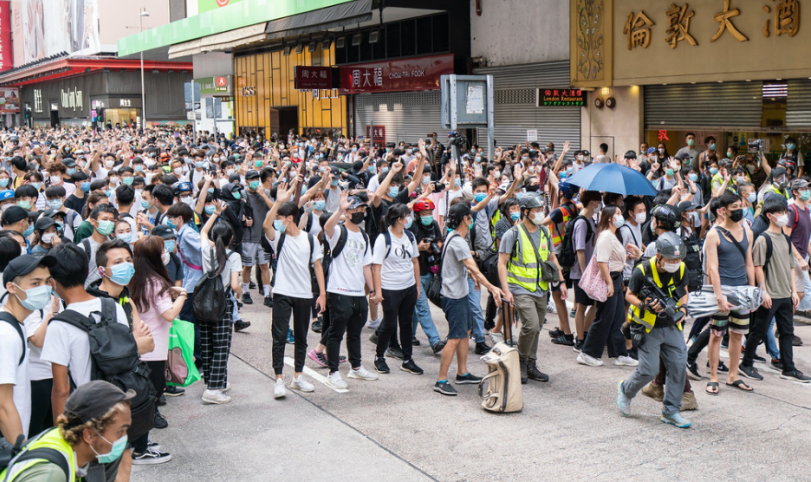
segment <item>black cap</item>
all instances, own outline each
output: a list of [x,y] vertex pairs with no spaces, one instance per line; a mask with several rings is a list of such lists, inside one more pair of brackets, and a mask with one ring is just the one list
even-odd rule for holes
[[359,172],[362,170],[363,166],[363,162],[359,161],[355,161],[352,167],[355,172]]
[[359,197],[355,196],[350,196],[349,195],[348,200],[350,204],[348,208],[349,209],[354,209],[363,206],[365,206],[364,203]]
[[470,207],[465,203],[458,203],[450,207],[447,217],[451,220],[456,224],[462,220],[465,216],[472,214],[471,213]]
[[167,225],[159,224],[152,229],[151,234],[155,236],[159,236],[166,240],[168,239],[172,239],[176,238],[176,232],[172,228]]
[[35,230],[43,231],[56,224],[52,217],[45,216],[41,216],[40,218],[36,220],[35,226]]
[[682,213],[696,209],[698,207],[691,201],[681,201],[677,206],[678,210],[679,208],[680,213]]
[[260,177],[260,173],[254,170],[248,170],[245,175],[246,180],[258,178]]
[[673,157],[679,161],[683,161],[688,159],[692,159],[692,157],[689,153],[685,152],[680,152],[682,153],[678,153]]
[[787,170],[783,167],[776,167],[772,172],[772,177],[773,179],[779,176],[787,174]]
[[71,158],[68,157],[63,159],[62,162],[67,168],[70,168],[75,167],[75,160]]
[[230,183],[234,183],[235,186],[237,186],[241,179],[239,173],[235,172],[229,176],[229,181]]
[[4,282],[11,282],[17,277],[26,275],[30,273],[36,268],[41,266],[51,268],[56,265],[56,259],[52,256],[48,255],[41,257],[30,255],[22,255],[9,262],[3,272],[3,278]]
[[14,205],[9,207],[3,212],[2,216],[2,220],[0,223],[4,226],[10,225],[18,222],[24,219],[28,218],[28,211],[18,206]]
[[81,385],[72,393],[65,403],[65,414],[77,418],[81,424],[103,417],[112,407],[121,402],[131,400],[136,396],[136,392],[130,388],[126,393],[111,383],[101,380],[96,380]]
[[625,159],[636,159],[637,157],[636,151],[630,150],[626,152],[624,156]]

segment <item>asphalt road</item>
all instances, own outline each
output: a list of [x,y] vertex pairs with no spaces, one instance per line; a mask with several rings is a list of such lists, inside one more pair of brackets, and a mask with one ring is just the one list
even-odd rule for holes
[[[316,390],[305,395],[289,389],[285,399],[274,400],[271,361],[270,313],[254,290],[255,304],[243,307],[242,316],[254,324],[246,333],[235,334],[229,366],[232,402],[223,406],[201,405],[202,383],[197,383],[162,409],[170,428],[154,431],[152,436],[174,459],[163,465],[134,468],[133,482],[222,480],[227,481],[301,480],[367,481],[612,480],[809,480],[808,464],[811,453],[811,384],[799,384],[780,379],[778,374],[758,364],[766,379],[749,382],[755,393],[744,393],[722,385],[719,397],[704,393],[706,382],[694,382],[699,410],[685,413],[693,428],[682,430],[659,422],[660,405],[641,395],[632,401],[632,418],[622,418],[616,410],[616,383],[634,370],[610,365],[594,368],[577,364],[571,348],[552,345],[546,331],[556,326],[558,315],[548,315],[539,346],[539,368],[551,377],[550,382],[524,385],[524,411],[511,414],[493,414],[480,408],[476,385],[458,386],[459,397],[445,397],[432,391],[440,360],[432,354],[420,329],[414,359],[426,372],[420,377],[399,370],[398,361],[388,359],[392,372],[373,382],[346,379],[347,364],[340,366],[350,391],[340,394],[308,375]],[[798,369],[811,373],[811,347],[794,348]],[[372,371],[373,346],[367,339],[372,330],[364,329],[363,346],[364,366]],[[482,376],[487,368],[471,351],[469,371]],[[811,326],[797,323],[796,333],[811,346]],[[441,335],[448,327],[440,310],[431,307]],[[307,367],[324,377],[327,372],[308,360]],[[289,386],[293,367],[285,365],[285,378]],[[315,346],[319,335],[309,332],[308,344]],[[292,364],[293,346],[288,344],[286,353]],[[699,359],[699,367],[706,365],[706,351]]]

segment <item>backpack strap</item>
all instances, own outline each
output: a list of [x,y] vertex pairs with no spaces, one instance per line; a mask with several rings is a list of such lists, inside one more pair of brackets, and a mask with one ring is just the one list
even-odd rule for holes
[[285,232],[281,232],[283,233],[280,233],[279,238],[276,249],[276,255],[277,259],[279,258],[282,250],[282,248],[286,239],[286,236]]
[[[771,259],[773,254],[773,242],[770,235],[763,233],[761,236],[765,237],[766,247],[766,252],[765,261],[763,266],[764,276],[767,271]],[[792,253],[793,243],[788,235],[783,234],[788,244],[789,248],[789,256]]]
[[82,247],[83,245],[84,250],[88,257],[89,262],[92,255],[92,250],[89,239],[87,238],[86,238],[81,241]]
[[57,450],[52,448],[41,447],[33,449],[24,452],[14,459],[13,464],[34,460],[42,460],[57,465],[64,474],[67,480],[71,480],[69,462],[63,454]]
[[788,206],[789,210],[794,213],[794,220],[791,227],[792,231],[795,229],[799,221],[799,210],[796,205],[792,204]]
[[86,332],[90,332],[94,323],[87,317],[71,309],[66,309],[54,316],[51,321],[59,321],[64,322]]
[[636,238],[635,235],[629,225],[625,224],[623,225],[622,225],[620,229],[623,227],[626,227],[629,231],[636,245],[639,246],[639,242]]
[[101,302],[101,321],[110,324],[117,322],[116,302],[111,298],[101,297],[103,298],[99,298]]
[[[715,226],[725,237],[730,239],[731,241],[736,247],[740,252],[745,262],[746,258],[746,251],[740,243],[734,237],[729,231],[724,228],[720,226]],[[744,234],[745,236],[745,229]]]
[[21,339],[23,348],[22,354],[19,361],[18,365],[22,364],[25,358],[27,345],[25,336],[22,330],[22,328],[18,320],[12,315],[6,311],[0,311],[0,321],[3,321],[11,325],[19,335]]
[[386,250],[385,252],[384,259],[387,259],[390,253],[392,243],[391,239],[391,235],[388,229],[386,229],[384,233],[383,232],[385,242]]

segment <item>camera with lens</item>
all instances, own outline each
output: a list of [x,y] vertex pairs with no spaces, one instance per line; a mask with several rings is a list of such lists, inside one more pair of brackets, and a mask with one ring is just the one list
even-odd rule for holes
[[434,184],[435,187],[434,192],[440,192],[445,190],[447,186],[444,183],[436,182]]
[[760,151],[764,150],[763,149],[763,140],[761,139],[755,139],[753,140],[749,140],[748,143],[748,147],[751,149],[756,149]]
[[657,315],[657,319],[656,323],[671,326],[676,324],[682,321],[685,315],[683,311],[679,310],[678,303],[663,289],[657,286],[651,277],[645,277],[645,283],[638,296],[642,300],[646,300],[649,298],[654,301],[646,306],[646,309],[653,311],[650,305],[658,301],[662,309]]
[[449,143],[451,146],[455,146],[460,149],[467,145],[468,142],[465,136],[463,136],[455,131],[448,134]]

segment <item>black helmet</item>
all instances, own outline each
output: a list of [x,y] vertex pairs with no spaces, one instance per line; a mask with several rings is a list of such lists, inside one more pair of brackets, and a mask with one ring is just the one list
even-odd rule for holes
[[681,225],[681,213],[677,207],[670,205],[664,204],[655,207],[652,212],[653,217],[658,221],[657,227],[663,229],[670,231],[674,231]]
[[666,258],[675,259],[680,259],[684,257],[686,253],[686,248],[679,236],[671,232],[666,232],[659,236],[656,242],[656,247],[657,253]]
[[543,207],[543,203],[540,195],[527,193],[519,199],[519,204],[521,211],[528,209],[539,208]]

